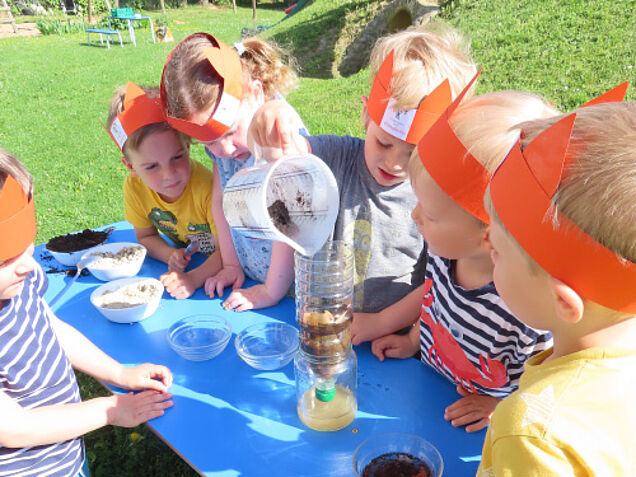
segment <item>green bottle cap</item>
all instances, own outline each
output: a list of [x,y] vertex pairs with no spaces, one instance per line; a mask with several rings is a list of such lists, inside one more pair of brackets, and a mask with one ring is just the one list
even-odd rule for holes
[[315,393],[316,398],[320,401],[324,402],[328,402],[334,399],[336,391],[335,384],[334,380],[328,379],[330,380],[319,380],[316,382]]

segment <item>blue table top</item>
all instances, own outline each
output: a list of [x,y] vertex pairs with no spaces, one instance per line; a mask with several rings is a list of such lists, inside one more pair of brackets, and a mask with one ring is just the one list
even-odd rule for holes
[[[152,362],[169,366],[174,376],[173,392],[174,407],[148,424],[164,441],[201,474],[214,477],[257,476],[273,471],[279,476],[353,476],[352,457],[357,446],[367,437],[381,432],[396,431],[417,434],[432,442],[439,449],[444,461],[444,475],[455,477],[475,475],[480,457],[485,431],[472,434],[452,427],[443,417],[443,409],[459,398],[454,386],[432,369],[414,359],[378,361],[372,354],[367,343],[355,348],[358,359],[358,412],[353,422],[342,430],[335,432],[318,432],[305,427],[297,416],[293,363],[277,371],[261,371],[251,368],[238,357],[232,340],[220,355],[210,361],[194,362],[183,359],[170,348],[166,339],[166,331],[172,323],[185,316],[197,313],[211,313],[224,316],[231,322],[234,336],[249,324],[267,321],[280,321],[295,324],[294,301],[286,297],[279,305],[267,309],[240,313],[223,310],[220,299],[209,299],[200,289],[188,300],[174,300],[165,292],[158,310],[150,317],[136,324],[117,324],[107,320],[89,303],[90,292],[103,283],[90,276],[80,278],[53,308],[57,316],[74,326],[109,355],[126,365]],[[118,222],[107,242],[136,241],[131,226],[125,222]],[[62,273],[47,273],[50,285],[45,296],[50,301],[70,278]],[[138,276],[157,277],[168,269],[165,264],[147,258]],[[39,245],[34,255],[46,272],[55,268],[64,269]]]

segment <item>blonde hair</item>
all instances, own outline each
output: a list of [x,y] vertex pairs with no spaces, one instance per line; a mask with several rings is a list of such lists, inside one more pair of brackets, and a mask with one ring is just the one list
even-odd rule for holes
[[[163,81],[166,93],[165,104],[167,115],[182,119],[189,119],[195,114],[217,104],[220,97],[220,79],[209,65],[208,61],[204,54],[204,50],[211,45],[209,38],[203,34],[195,34],[181,44],[173,53],[165,68]],[[255,37],[250,37],[242,41],[245,51],[241,56],[241,63],[243,71],[243,85],[247,84],[249,80],[258,80],[262,83],[265,99],[273,99],[277,93],[284,95],[296,86],[297,77],[291,66],[292,61],[284,51],[274,44]]]
[[394,53],[393,73],[391,81],[391,96],[398,110],[405,110],[417,108],[421,101],[446,79],[449,81],[453,97],[459,94],[476,73],[477,68],[470,54],[470,42],[466,37],[442,22],[434,22],[423,26],[411,27],[405,30],[378,39],[371,53],[370,62],[371,82],[375,79],[384,60],[393,49]]
[[[540,97],[534,94],[521,91],[508,90],[483,94],[469,99],[461,103],[449,118],[449,123],[452,129],[469,153],[492,174],[519,136],[520,128],[518,123],[528,120],[555,116],[559,113],[549,105]],[[411,158],[409,165],[410,176],[416,178],[424,168],[416,151]]]
[[[124,155],[128,158],[128,153],[132,151],[137,151],[146,138],[156,133],[172,130],[179,136],[179,140],[185,145],[189,140],[186,136],[175,130],[166,122],[145,125],[128,136],[123,148]],[[120,86],[116,88],[111,99],[107,121],[109,128],[116,118],[124,109],[124,103],[126,92],[126,86]],[[155,99],[160,97],[160,91],[158,87],[151,87],[139,86],[150,99]]]
[[24,166],[18,159],[1,148],[0,149],[0,191],[4,186],[4,184],[8,176],[12,176],[20,185],[30,200],[33,195],[33,179],[31,175]]
[[[566,157],[566,165],[561,182],[552,198],[552,205],[545,218],[556,225],[559,221],[558,214],[562,213],[588,235],[627,261],[636,263],[636,102],[619,103],[613,102],[578,109]],[[542,132],[568,114],[527,122],[518,125],[522,132],[522,149]],[[509,233],[495,212],[488,191],[485,200],[492,217],[508,234],[527,259],[534,271],[539,270],[547,274],[528,254]],[[586,306],[595,306],[604,310],[608,317],[623,318],[631,315],[611,310],[586,299]]]

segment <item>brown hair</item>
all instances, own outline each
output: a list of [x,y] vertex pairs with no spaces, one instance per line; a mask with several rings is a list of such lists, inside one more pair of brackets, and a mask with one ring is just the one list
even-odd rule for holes
[[[181,44],[173,53],[165,68],[163,83],[167,95],[164,99],[167,115],[182,119],[190,119],[194,114],[209,108],[220,99],[220,79],[211,68],[203,52],[210,44],[209,38],[203,34],[195,34]],[[243,85],[252,79],[260,80],[266,100],[272,99],[279,93],[284,95],[296,86],[297,78],[290,65],[292,61],[285,52],[274,44],[255,37],[250,37],[242,41],[245,51],[241,56],[241,64],[243,68]]]
[[20,185],[30,200],[33,194],[33,179],[31,175],[24,166],[18,159],[1,148],[0,149],[0,189],[1,191],[8,176],[12,176]]
[[[149,136],[156,133],[174,129],[166,122],[145,125],[128,136],[123,148],[123,152],[125,156],[131,151],[137,151],[145,139]],[[111,99],[107,121],[109,127],[116,118],[124,109],[124,102],[126,91],[126,86],[118,86]],[[141,88],[151,100],[160,97],[159,87],[147,87],[141,86]],[[187,144],[187,137],[175,130],[183,144]]]

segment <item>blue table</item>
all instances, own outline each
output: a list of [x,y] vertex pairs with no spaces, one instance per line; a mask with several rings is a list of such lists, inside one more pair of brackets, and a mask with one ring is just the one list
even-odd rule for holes
[[151,32],[153,43],[156,43],[153,25],[151,17],[138,14],[129,16],[125,16],[109,17],[108,19],[109,27],[110,29],[110,20],[126,20],[128,24],[128,28],[131,41],[136,48],[136,38],[134,30],[133,21],[148,21],[149,27]]
[[[462,429],[455,429],[443,419],[443,409],[458,398],[454,387],[434,371],[414,359],[379,362],[372,354],[367,344],[357,347],[358,365],[358,412],[353,423],[341,431],[324,433],[311,430],[303,425],[297,416],[293,363],[277,371],[266,372],[255,370],[240,360],[234,349],[233,339],[219,357],[203,362],[187,361],[173,352],[166,340],[166,330],[174,322],[186,315],[205,312],[223,315],[232,323],[234,335],[250,324],[261,321],[280,321],[295,323],[294,302],[286,297],[277,307],[251,312],[238,313],[223,310],[220,299],[211,300],[200,290],[188,300],[177,301],[165,294],[156,313],[143,321],[132,325],[111,323],[90,305],[89,294],[102,283],[91,277],[80,277],[54,309],[58,316],[78,329],[112,357],[127,365],[151,362],[168,365],[174,375],[174,406],[163,416],[147,423],[151,429],[201,475],[225,477],[270,475],[273,471],[277,476],[336,477],[353,476],[352,457],[357,446],[366,438],[374,434],[389,431],[409,432],[423,436],[438,448],[444,460],[444,476],[475,476],[485,432],[468,434]],[[131,225],[119,221],[108,242],[135,241]],[[49,285],[46,298],[51,299],[70,278],[61,273],[48,273]],[[147,258],[139,275],[157,277],[167,269],[166,265]],[[55,260],[46,259],[48,253],[39,245],[34,255],[46,271],[53,267],[62,268]]]

